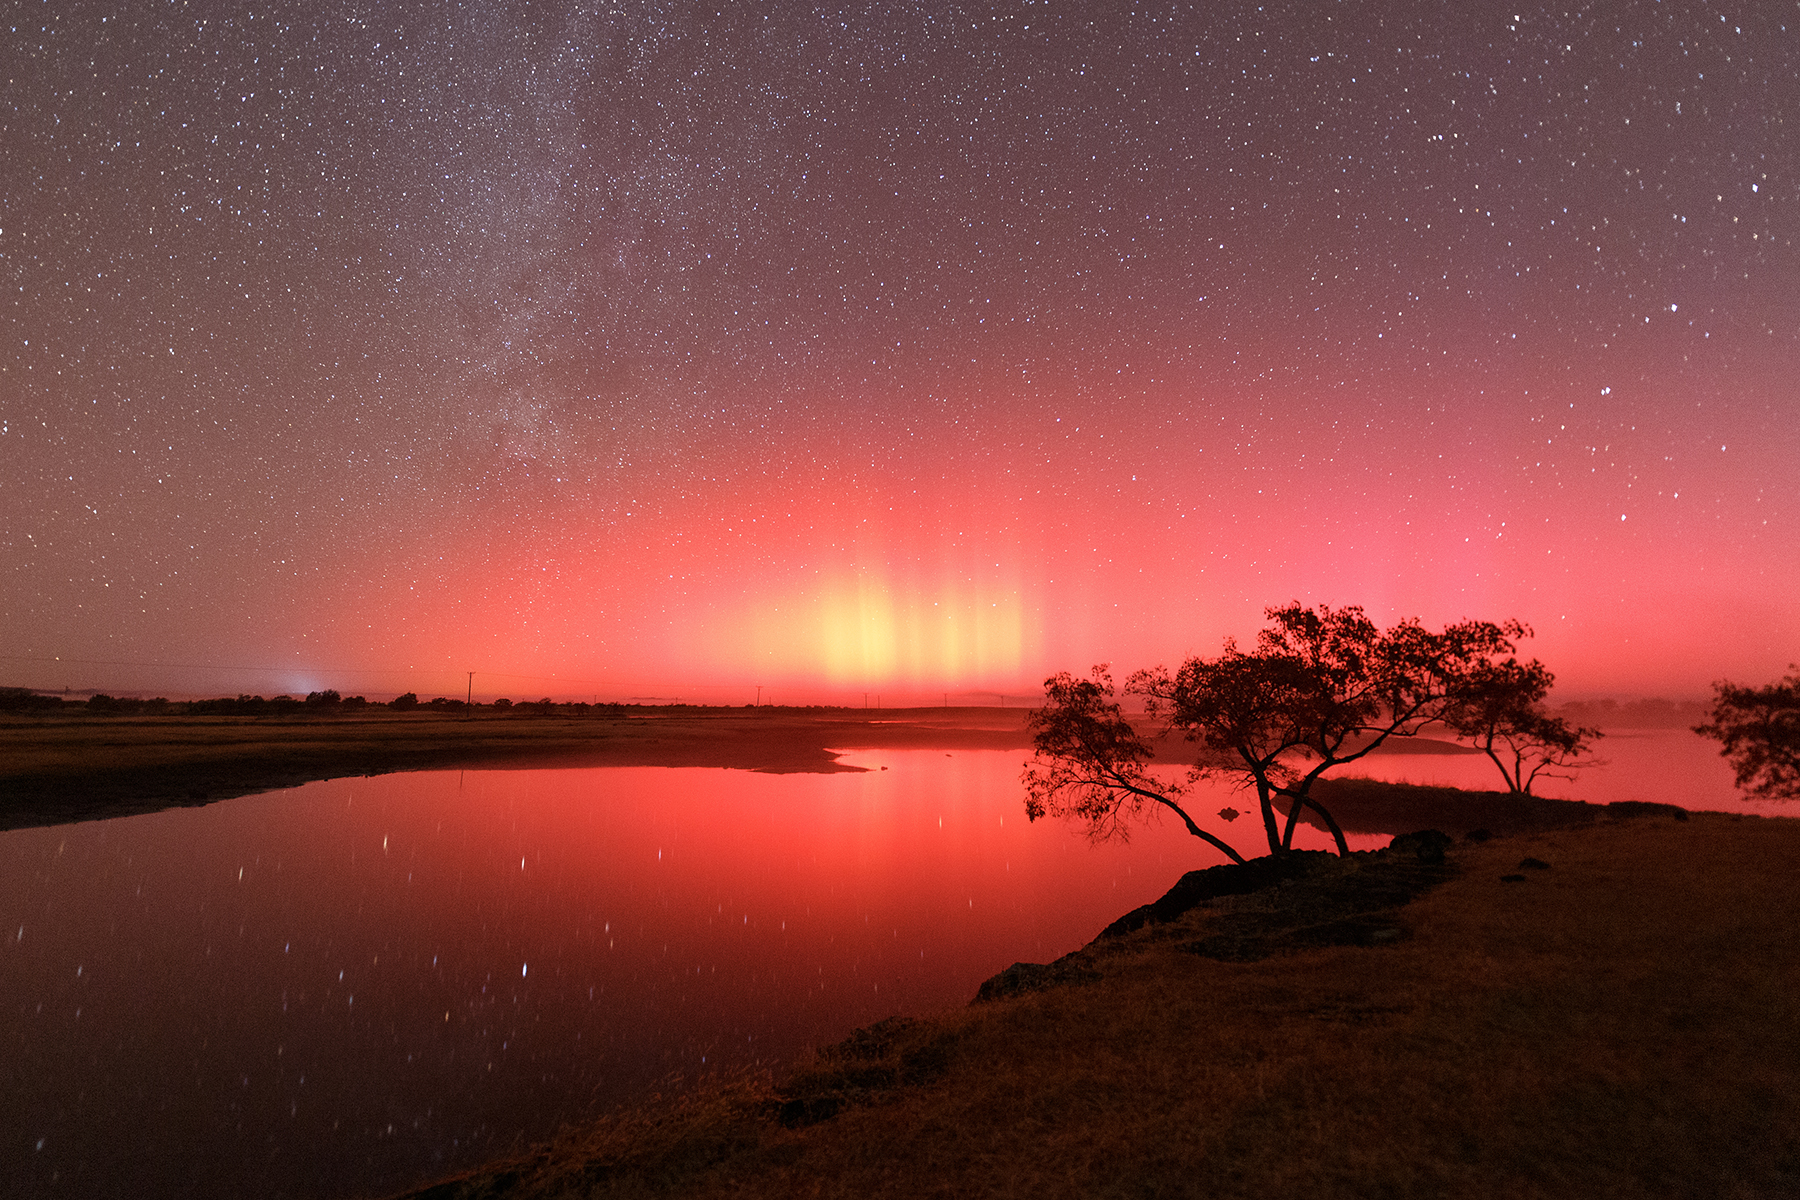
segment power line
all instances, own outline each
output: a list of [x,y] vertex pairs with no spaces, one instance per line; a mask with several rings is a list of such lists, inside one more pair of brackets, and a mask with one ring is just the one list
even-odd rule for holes
[[41,663],[124,666],[157,669],[187,669],[276,673],[303,671],[336,674],[389,674],[417,668],[389,669],[317,667],[294,664],[282,666],[259,666],[105,660],[77,658],[13,655],[0,655],[0,660]]

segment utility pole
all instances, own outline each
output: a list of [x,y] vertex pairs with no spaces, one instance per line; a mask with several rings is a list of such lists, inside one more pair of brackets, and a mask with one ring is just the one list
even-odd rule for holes
[[756,685],[757,695],[756,706],[760,706],[760,694],[764,685]]
[[468,689],[466,699],[466,708],[465,719],[472,719],[473,714],[472,709],[472,683],[474,672],[472,670],[468,672]]

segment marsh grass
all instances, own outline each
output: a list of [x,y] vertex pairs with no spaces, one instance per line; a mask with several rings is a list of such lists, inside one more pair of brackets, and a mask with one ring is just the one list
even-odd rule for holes
[[714,1080],[567,1135],[548,1148],[417,1193],[431,1197],[918,1196],[1790,1196],[1800,1192],[1800,986],[1800,822],[1699,814],[1685,823],[1654,815],[1453,847],[1455,877],[1382,917],[1409,934],[1375,945],[1310,945],[1289,936],[1260,961],[1226,961],[1193,952],[1225,923],[1283,908],[1267,895],[1227,898],[1090,948],[1085,979],[918,1020],[885,1022],[783,1074]]

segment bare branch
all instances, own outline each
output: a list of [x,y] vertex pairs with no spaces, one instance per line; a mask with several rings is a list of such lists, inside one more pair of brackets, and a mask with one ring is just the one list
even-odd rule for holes
[[1084,681],[1062,672],[1046,681],[1046,705],[1028,718],[1036,755],[1021,774],[1027,790],[1026,809],[1029,820],[1052,816],[1083,821],[1093,842],[1129,837],[1129,819],[1141,817],[1146,805],[1159,805],[1178,816],[1192,835],[1206,841],[1238,863],[1245,860],[1233,847],[1199,827],[1177,801],[1182,787],[1155,780],[1146,769],[1153,755],[1118,705],[1110,676],[1103,663]]

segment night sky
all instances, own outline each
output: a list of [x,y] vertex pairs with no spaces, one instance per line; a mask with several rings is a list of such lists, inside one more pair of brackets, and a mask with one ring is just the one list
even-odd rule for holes
[[869,5],[136,2],[11,4],[0,78],[0,683],[153,692],[461,693],[472,668],[477,694],[791,700],[1030,690],[1049,670],[1173,663],[1254,633],[1271,603],[1363,604],[1379,621],[1520,617],[1567,694],[1701,694],[1711,679],[1771,680],[1800,652],[1800,4],[1651,2],[1555,7],[1430,3]]

